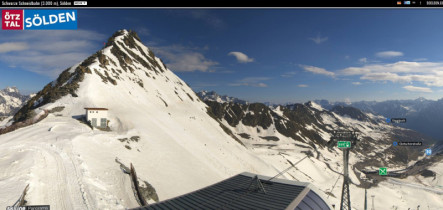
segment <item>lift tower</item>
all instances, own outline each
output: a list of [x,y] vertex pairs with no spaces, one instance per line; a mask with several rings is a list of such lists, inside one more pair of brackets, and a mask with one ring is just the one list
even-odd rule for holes
[[356,144],[358,140],[357,135],[355,131],[343,130],[337,130],[333,132],[330,142],[327,142],[331,145],[336,146],[343,151],[343,168],[344,166],[343,175],[344,177],[343,182],[341,199],[340,206],[340,210],[351,210],[350,194],[349,187],[349,174],[348,170],[349,152]]

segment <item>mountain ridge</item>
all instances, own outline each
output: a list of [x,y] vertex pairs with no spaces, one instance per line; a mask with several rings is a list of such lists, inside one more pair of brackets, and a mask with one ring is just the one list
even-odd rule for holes
[[221,103],[228,103],[232,102],[233,103],[246,104],[250,103],[248,101],[239,99],[240,98],[231,97],[227,95],[220,95],[218,94],[214,91],[206,91],[205,90],[197,92],[197,94],[202,100],[209,101],[215,101]]
[[[397,125],[399,126],[417,131],[435,140],[443,140],[443,130],[439,129],[439,125],[443,123],[443,98],[438,100],[429,100],[423,97],[414,99],[397,100],[375,101],[340,102],[331,102],[324,99],[313,100],[303,103],[305,104],[314,103],[318,105],[323,109],[326,109],[331,111],[340,112],[339,109],[341,110],[348,109],[349,113],[352,107],[360,110],[354,110],[355,114],[360,111],[369,114],[378,115],[387,118],[407,118],[407,123]],[[286,106],[298,103],[289,103],[279,104],[267,103],[265,102],[264,104],[271,107]],[[214,95],[219,95],[214,91],[209,91]],[[207,99],[203,97],[202,100],[209,100],[218,101],[213,99]],[[240,99],[234,98],[237,100],[244,101]],[[360,114],[360,117],[365,117]],[[228,98],[230,96],[224,96]]]

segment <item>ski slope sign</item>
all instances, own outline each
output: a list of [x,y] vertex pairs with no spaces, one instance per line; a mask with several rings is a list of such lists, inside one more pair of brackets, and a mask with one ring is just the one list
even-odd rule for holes
[[2,30],[77,30],[77,10],[2,10]]
[[351,146],[351,142],[349,141],[338,141],[337,143],[337,147],[340,148],[350,148]]

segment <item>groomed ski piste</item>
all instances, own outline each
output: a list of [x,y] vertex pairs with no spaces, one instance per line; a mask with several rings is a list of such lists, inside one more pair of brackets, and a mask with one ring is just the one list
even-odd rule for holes
[[[207,114],[207,107],[183,81],[163,65],[156,72],[141,65],[127,50],[130,49],[148,62],[144,55],[149,55],[149,49],[134,39],[139,48],[132,48],[124,44],[124,37],[132,38],[126,30],[115,38],[115,44],[104,48],[102,52],[110,62],[104,67],[97,58],[89,67],[91,74],[86,74],[76,91],[77,97],[66,95],[54,102],[46,104],[35,109],[36,113],[58,107],[64,107],[62,111],[49,114],[48,117],[37,123],[0,136],[0,209],[13,205],[17,201],[26,185],[30,185],[26,198],[28,205],[50,205],[52,209],[125,209],[139,206],[133,193],[129,176],[123,172],[115,161],[116,157],[126,165],[133,164],[140,178],[147,181],[155,188],[160,201],[184,194],[207,186],[245,171],[270,176],[274,176],[291,165],[288,161],[294,163],[306,156],[302,151],[310,150],[306,143],[294,141],[284,136],[279,136],[280,140],[272,147],[260,147],[256,144],[263,144],[267,141],[245,142],[245,147],[235,140],[223,130],[218,122]],[[443,176],[443,165],[439,163],[430,168],[437,173],[437,178],[409,177],[405,180],[392,178],[368,190],[368,196],[375,195],[375,209],[405,209],[419,205],[424,209],[443,209]],[[323,192],[333,195],[328,197],[330,203],[340,206],[342,158],[340,150],[319,149],[320,158],[307,158],[280,178],[312,183]],[[84,107],[104,107],[109,109],[110,131],[103,131],[91,128],[77,119],[85,114]],[[134,71],[123,71],[118,74],[111,73],[110,69],[122,69],[117,58],[110,51],[116,45],[128,56],[127,66],[131,66]],[[364,189],[351,185],[351,200],[353,209],[363,209]],[[94,71],[94,69],[104,75],[106,70],[117,81],[116,85],[103,82],[103,78]],[[138,136],[140,141],[123,142],[118,140]],[[359,184],[356,175],[350,170],[352,182]],[[351,153],[351,168],[356,157]],[[76,66],[69,71],[74,75]],[[159,58],[150,58],[159,62]],[[351,119],[341,117],[345,121]],[[241,127],[237,129],[253,129]]]

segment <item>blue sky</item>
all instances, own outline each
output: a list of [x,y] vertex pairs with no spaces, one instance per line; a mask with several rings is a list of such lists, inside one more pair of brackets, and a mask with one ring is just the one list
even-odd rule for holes
[[78,10],[78,31],[0,31],[0,87],[15,86],[26,92],[35,92],[54,79],[63,70],[81,61],[100,49],[109,36],[119,29],[131,29],[136,31],[144,43],[149,47],[180,77],[196,91],[210,90],[251,101],[280,103],[291,102],[303,102],[316,99],[325,99],[333,101],[347,101],[427,98],[436,100],[443,97],[443,29],[441,23],[443,11],[430,9],[259,9],[175,10],[157,9],[91,10]]

